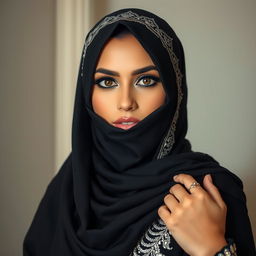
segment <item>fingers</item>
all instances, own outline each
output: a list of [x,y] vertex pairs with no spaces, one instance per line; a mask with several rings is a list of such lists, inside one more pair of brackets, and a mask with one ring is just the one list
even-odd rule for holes
[[158,210],[158,215],[159,215],[161,219],[165,221],[166,219],[170,217],[170,212],[167,206],[166,205],[162,205]]
[[176,198],[171,194],[167,194],[164,198],[164,202],[165,204],[172,213],[178,205],[179,204]]
[[212,179],[210,174],[208,174],[204,177],[203,182],[204,187],[206,190],[210,195],[213,200],[221,207],[225,207],[225,202],[224,202],[218,189],[212,182]]
[[[200,187],[202,186],[197,186],[193,188],[190,189],[190,193],[196,195],[199,193],[197,192],[208,192],[208,193],[213,200],[222,208],[225,208],[226,206],[217,187],[212,183],[211,177],[210,175],[206,175],[203,180],[204,188]],[[192,183],[197,181],[190,175],[186,174],[179,174],[175,176],[174,175],[174,180],[184,185],[187,189],[189,189]],[[185,196],[185,194],[181,195],[180,194],[181,201]],[[172,193],[176,195],[175,196],[179,194],[177,193]],[[177,185],[173,186],[174,187]]]
[[[179,183],[184,184],[185,187],[189,190],[190,187],[192,183],[197,182],[191,175],[185,174],[181,174],[174,176],[174,180]],[[192,194],[197,192],[200,191],[204,191],[204,190],[201,186],[197,186],[195,187],[190,189],[190,193]]]
[[172,186],[169,191],[180,201],[178,202],[183,202],[189,195],[189,194],[183,186],[179,184],[175,184],[177,185]]

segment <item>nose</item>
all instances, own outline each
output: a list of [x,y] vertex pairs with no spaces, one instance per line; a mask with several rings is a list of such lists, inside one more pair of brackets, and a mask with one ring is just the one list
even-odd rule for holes
[[132,86],[127,84],[120,87],[120,89],[118,97],[118,106],[117,106],[119,110],[130,111],[131,111],[135,110],[138,106],[136,100],[135,94],[132,89]]

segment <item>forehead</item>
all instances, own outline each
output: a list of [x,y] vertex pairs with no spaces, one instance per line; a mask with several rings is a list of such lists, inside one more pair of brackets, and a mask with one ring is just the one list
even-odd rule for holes
[[97,67],[103,66],[112,66],[121,67],[121,64],[125,64],[126,66],[133,65],[139,66],[144,65],[149,65],[154,63],[151,58],[147,52],[136,38],[132,34],[128,34],[121,38],[116,38],[114,37],[109,39],[104,46],[98,58]]

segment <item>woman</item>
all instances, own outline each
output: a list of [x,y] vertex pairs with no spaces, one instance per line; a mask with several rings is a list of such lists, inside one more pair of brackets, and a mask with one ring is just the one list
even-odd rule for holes
[[256,255],[250,223],[247,212],[245,196],[241,180],[231,172],[221,166],[209,155],[192,151],[189,141],[185,138],[187,130],[187,91],[183,48],[175,33],[165,21],[150,12],[138,9],[123,9],[108,15],[100,20],[87,35],[80,66],[75,101],[72,131],[72,151],[48,187],[24,241],[24,255],[77,255],[109,256],[122,255],[218,255]]

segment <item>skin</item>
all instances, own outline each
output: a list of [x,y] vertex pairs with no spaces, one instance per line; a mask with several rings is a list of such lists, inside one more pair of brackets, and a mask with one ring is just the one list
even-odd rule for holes
[[[138,69],[150,66],[155,66],[150,57],[141,45],[133,35],[129,34],[122,38],[111,38],[106,44],[102,51],[96,67],[95,80],[107,76],[108,78],[100,82],[103,86],[115,87],[105,89],[100,87],[98,82],[94,84],[92,92],[92,104],[94,112],[96,113],[112,125],[115,120],[123,116],[130,117],[135,117],[141,120],[158,108],[164,103],[165,97],[165,92],[161,81],[156,82],[154,86],[148,87],[138,86],[137,81],[143,75],[152,75],[159,77],[158,71],[154,69],[149,71],[134,75],[133,72]],[[217,188],[213,183],[209,175],[204,176],[203,187],[198,187],[191,189],[191,194],[187,189],[195,180],[191,175],[185,174],[179,174],[175,181],[179,183],[171,187],[169,191],[170,193],[164,197],[164,204],[157,210],[160,217],[165,223],[174,238],[181,247],[191,256],[212,256],[223,247],[227,243],[225,239],[226,206]],[[103,71],[97,72],[100,69],[111,70],[119,73],[114,75],[105,74]],[[139,80],[144,85],[153,80]]]
[[[95,80],[106,76],[115,80],[115,82],[108,80],[102,81],[101,84],[106,85],[119,83],[113,88],[109,88],[105,89],[96,84],[93,86],[92,95],[92,104],[94,112],[96,113],[112,125],[114,121],[121,117],[134,117],[140,120],[143,119],[163,104],[165,99],[165,92],[161,81],[157,82],[154,86],[146,87],[136,85],[136,81],[142,76],[148,75],[152,75],[159,78],[158,70],[154,69],[138,74],[132,74],[135,70],[150,66],[156,67],[150,57],[141,45],[133,35],[127,35],[122,38],[111,38],[105,45],[99,59],[96,67],[96,71],[99,69],[105,69],[117,72],[120,75],[110,75],[100,72],[95,72]],[[144,85],[155,81],[149,79],[145,80],[141,79],[138,84]]]
[[157,210],[160,217],[164,222],[179,245],[191,256],[211,256],[228,244],[225,239],[225,227],[227,207],[221,196],[217,187],[212,182],[211,175],[206,175],[203,180],[203,184],[204,188],[200,186],[191,189],[191,194],[187,190],[191,184],[196,181],[191,175],[185,174],[179,174],[174,180],[179,183],[171,187],[168,195],[165,196],[163,205]]

